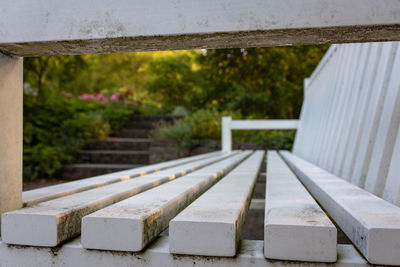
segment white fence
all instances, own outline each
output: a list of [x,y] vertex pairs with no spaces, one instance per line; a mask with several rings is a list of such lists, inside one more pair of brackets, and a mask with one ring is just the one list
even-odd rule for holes
[[294,130],[298,128],[298,120],[232,120],[231,117],[222,117],[222,136],[221,134],[222,142],[222,151],[230,152],[232,149],[232,136],[231,131],[234,130]]

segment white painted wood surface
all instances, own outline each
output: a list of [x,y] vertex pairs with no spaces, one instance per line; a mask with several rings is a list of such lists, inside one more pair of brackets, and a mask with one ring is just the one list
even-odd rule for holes
[[244,152],[206,167],[161,186],[157,187],[100,210],[84,217],[82,221],[82,243],[85,248],[94,249],[125,251],[139,251],[152,241],[163,231],[168,227],[169,221],[179,213],[183,209],[220,179],[224,175],[246,158],[251,152]]
[[386,184],[384,189],[383,198],[388,201],[398,206],[400,205],[400,149],[400,125],[399,128],[396,139],[396,142],[393,149],[393,154],[392,156],[388,174]]
[[362,130],[367,122],[368,118],[366,116],[369,108],[370,108],[368,104],[371,100],[372,91],[375,89],[373,85],[376,75],[383,44],[381,43],[369,43],[370,48],[368,55],[368,60],[366,67],[365,74],[363,78],[363,83],[361,89],[361,95],[356,108],[354,121],[352,124],[350,135],[348,142],[346,146],[346,152],[345,156],[342,161],[342,165],[340,176],[348,181],[351,181],[352,175],[354,168],[357,153],[359,150],[359,148],[361,137],[364,133]]
[[186,208],[169,223],[169,248],[171,253],[178,254],[212,256],[219,256],[232,257],[236,255],[242,230],[249,206],[253,191],[264,156],[264,151],[257,151],[229,173],[220,181]]
[[0,217],[2,213],[22,207],[22,141],[23,93],[22,82],[23,62],[21,58],[6,56],[0,53]]
[[344,114],[340,130],[341,131],[336,134],[340,137],[337,143],[336,151],[333,153],[337,156],[333,159],[332,168],[332,172],[338,175],[340,175],[342,171],[342,163],[348,148],[348,141],[350,132],[354,131],[354,123],[355,109],[357,105],[360,98],[361,87],[363,79],[365,79],[364,75],[367,64],[367,61],[370,50],[369,49],[369,44],[362,44],[358,49],[356,58],[357,58],[355,69],[353,73],[353,79],[347,85],[347,89],[350,93],[346,103],[345,102]]
[[267,168],[266,191],[264,232],[264,254],[266,258],[282,260],[291,260],[313,262],[336,262],[337,258],[337,233],[336,228],[319,206],[280,157],[276,151],[268,151],[267,158]]
[[[169,252],[169,246],[168,237],[160,237],[143,252],[136,253],[132,252],[120,252],[116,253],[112,251],[88,250],[83,248],[79,238],[71,241],[57,249],[7,245],[0,240],[0,265],[3,267],[25,267],[30,266],[34,267],[51,266],[70,266],[81,267],[94,266],[98,267],[121,266],[154,267],[198,266],[203,267],[274,267],[297,266],[304,266],[304,263],[283,261],[269,260],[264,258],[262,241],[252,241],[244,240],[240,242],[239,251],[237,256],[233,258],[225,257],[205,257],[178,255],[174,255]],[[370,266],[352,245],[338,245],[338,260],[335,265],[338,267],[365,267]],[[332,264],[315,263],[310,263],[306,266],[315,267],[328,267]]]
[[232,119],[229,117],[222,117],[221,121],[222,129],[221,137],[222,151],[225,152],[230,152],[232,149],[232,140],[231,125]]
[[66,240],[71,238],[79,234],[81,230],[81,217],[112,204],[177,178],[213,163],[236,154],[237,152],[232,153],[224,154],[216,158],[205,159],[172,168],[166,170],[94,189],[85,191],[68,196],[40,203],[36,205],[2,214],[2,235],[3,241],[10,244],[14,244],[38,246],[55,246]]
[[377,131],[366,178],[365,189],[378,196],[382,197],[390,164],[393,151],[400,122],[400,48],[397,43],[394,47],[395,51],[394,55],[394,63],[390,74],[390,79],[387,86],[387,92],[382,106],[381,117],[377,126]]
[[221,139],[222,147],[222,152],[230,152],[232,148],[232,135],[231,131],[234,130],[293,130],[297,129],[298,125],[298,120],[234,120],[230,117],[222,117],[221,121],[222,127]]
[[37,0],[33,2],[28,0],[3,0],[0,12],[0,49],[24,56],[53,54],[122,52],[126,51],[231,47],[250,47],[255,46],[322,43],[380,40],[399,40],[400,4],[395,0],[385,0],[384,6],[381,0],[337,0],[333,2],[329,0],[249,0],[245,2],[239,0],[221,1],[206,0],[201,2],[194,0],[187,0],[178,4],[171,0],[150,0],[145,2],[137,0],[95,0],[87,1],[71,0],[65,1]]
[[367,258],[370,263],[385,265],[400,265],[400,255],[397,250],[400,246],[400,208],[395,206],[372,194],[296,156],[288,152],[280,152],[288,164],[307,188],[351,240],[363,255]]
[[388,43],[383,46],[377,73],[373,86],[373,91],[370,103],[369,101],[367,112],[364,116],[367,118],[367,122],[362,130],[362,133],[359,147],[360,149],[357,154],[351,179],[351,182],[361,187],[365,187],[365,182],[373,148],[375,141],[384,101],[387,91],[387,86],[389,82],[396,50],[393,43]]
[[165,169],[175,167],[187,163],[202,159],[219,156],[222,152],[214,152],[205,154],[159,163],[132,169],[93,177],[61,184],[46,187],[23,192],[22,195],[24,206],[31,206],[38,203],[61,197],[96,188],[110,184],[131,179],[137,177],[160,171]]
[[378,196],[398,205],[395,199],[397,187],[390,190],[395,174],[391,172],[390,184],[388,184],[390,166],[393,162],[392,158],[395,153],[394,147],[400,123],[400,49],[397,42],[388,42],[384,43],[365,43],[338,45],[332,45],[311,76],[306,82],[305,97],[293,150],[294,154]]
[[234,130],[273,130],[277,129],[282,130],[288,129],[286,130],[293,130],[297,129],[298,125],[298,120],[233,120],[231,123],[231,129]]

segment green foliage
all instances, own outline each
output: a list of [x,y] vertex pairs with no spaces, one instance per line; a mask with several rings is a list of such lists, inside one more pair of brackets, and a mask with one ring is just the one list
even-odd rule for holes
[[193,52],[191,53],[180,53],[154,59],[148,63],[147,71],[149,76],[144,85],[144,88],[156,99],[164,104],[168,108],[171,110],[176,106],[182,105],[187,108],[191,108],[190,106],[197,94],[196,92],[205,89],[200,87],[203,82],[202,78],[194,69],[193,63],[198,53]]
[[[89,139],[107,136],[111,130],[120,127],[131,112],[137,112],[147,114],[163,114],[172,112],[179,105],[190,114],[172,126],[162,127],[157,134],[158,137],[175,139],[181,148],[192,148],[197,145],[200,139],[220,139],[220,116],[228,115],[238,119],[289,119],[298,118],[303,98],[303,79],[311,74],[326,50],[328,46],[300,46],[294,47],[256,48],[246,49],[228,49],[193,51],[138,53],[28,58],[24,59],[24,175],[28,180],[40,176],[52,176],[64,163],[72,161],[74,152]],[[290,131],[233,131],[234,142],[257,142],[269,148],[290,149],[295,134]],[[141,104],[136,107],[119,103],[104,103],[93,101],[83,101],[76,99],[84,93],[109,95],[116,92],[121,93],[130,92],[130,102]]]
[[74,153],[89,140],[95,138],[104,138],[110,133],[111,129],[115,129],[121,126],[130,114],[137,109],[132,106],[119,103],[107,103],[83,101],[79,99],[67,98],[59,94],[53,93],[47,93],[45,98],[41,98],[25,95],[24,104],[24,170],[24,179],[28,180],[32,180],[38,177],[48,177],[53,175],[61,168],[63,164],[70,162],[74,159]]
[[167,125],[160,127],[155,133],[153,137],[163,139],[171,139],[177,141],[178,149],[190,149],[198,145],[200,139],[219,139],[221,134],[221,116],[225,116],[228,114],[214,110],[199,110],[177,121],[172,125]]
[[[164,139],[170,139],[176,141],[177,146],[177,150],[192,149],[198,145],[200,140],[207,139],[221,140],[221,117],[229,114],[225,112],[220,112],[214,109],[209,110],[199,110],[177,121],[172,125],[165,125],[157,129],[154,135],[155,138]],[[292,146],[294,138],[294,131],[233,131],[233,142],[252,142],[260,144],[269,149],[285,149],[290,150]],[[242,119],[237,115],[233,114],[235,119]]]

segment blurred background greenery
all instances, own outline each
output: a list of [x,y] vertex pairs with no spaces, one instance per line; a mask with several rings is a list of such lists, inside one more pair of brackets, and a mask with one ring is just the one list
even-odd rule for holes
[[[173,114],[186,116],[172,125],[161,126],[154,134],[154,138],[166,138],[178,141],[178,149],[192,149],[203,139],[220,139],[221,126],[220,117],[227,114],[235,119],[296,119],[299,115],[303,98],[303,79],[309,76],[329,46],[299,46],[288,47],[151,52],[95,55],[47,57],[24,58],[24,179],[29,180],[39,177],[51,177],[65,164],[73,161],[73,154],[87,142],[93,139],[106,137],[113,131],[122,127],[131,114]],[[233,134],[234,141],[256,142],[268,148],[282,149],[290,149],[293,142],[294,131],[238,131]]]

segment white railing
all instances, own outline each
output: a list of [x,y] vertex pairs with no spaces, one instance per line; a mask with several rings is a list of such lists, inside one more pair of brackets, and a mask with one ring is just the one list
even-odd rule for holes
[[294,130],[298,128],[299,120],[232,120],[232,118],[228,116],[229,117],[222,117],[222,132],[221,136],[222,140],[222,151],[230,152],[232,149],[232,133],[231,135],[232,130]]

